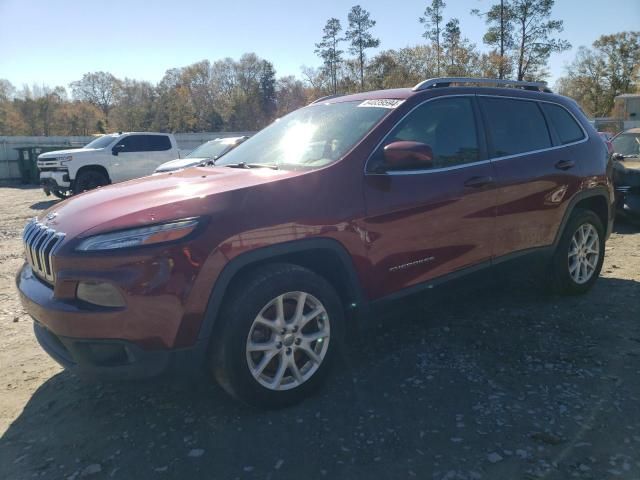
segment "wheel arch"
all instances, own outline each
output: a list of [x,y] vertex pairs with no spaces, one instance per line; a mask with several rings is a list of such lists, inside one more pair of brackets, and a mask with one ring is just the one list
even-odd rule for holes
[[350,310],[365,306],[366,301],[354,266],[351,257],[344,246],[336,240],[327,238],[315,238],[295,241],[264,247],[239,255],[228,262],[217,279],[212,289],[198,337],[199,342],[208,342],[213,333],[218,315],[226,294],[235,282],[241,281],[243,277],[257,267],[271,263],[291,263],[308,269],[321,276],[334,286],[345,308],[346,317],[355,319],[357,315],[350,315]]
[[579,208],[593,211],[600,219],[606,230],[609,219],[609,210],[606,198],[602,195],[593,195],[580,200],[576,204],[574,208]]
[[82,173],[86,171],[97,171],[104,174],[108,180],[109,183],[112,183],[108,170],[104,166],[96,164],[91,164],[89,165],[84,165],[78,169],[73,180],[75,182]]
[[554,246],[557,245],[565,228],[567,223],[573,212],[577,209],[585,209],[593,211],[600,219],[606,231],[606,238],[609,234],[610,223],[613,214],[609,200],[609,195],[607,189],[603,187],[599,187],[577,193],[571,200],[564,214],[561,225],[556,234]]

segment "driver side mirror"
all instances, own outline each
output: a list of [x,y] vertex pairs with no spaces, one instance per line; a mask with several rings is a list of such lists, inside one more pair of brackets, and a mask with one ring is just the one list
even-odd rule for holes
[[624,155],[623,155],[619,153],[613,153],[611,158],[615,161],[620,161],[624,160]]
[[433,153],[432,148],[428,145],[420,142],[408,141],[396,141],[385,146],[383,150],[384,156],[384,167],[388,170],[418,170],[433,168]]
[[124,145],[122,144],[116,144],[112,149],[112,155],[117,156],[118,156],[119,152],[123,151],[124,149]]

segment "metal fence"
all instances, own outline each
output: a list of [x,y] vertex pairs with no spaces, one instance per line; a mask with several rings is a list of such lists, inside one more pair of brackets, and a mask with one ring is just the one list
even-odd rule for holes
[[[60,149],[71,147],[81,147],[92,141],[96,137],[90,136],[0,136],[0,180],[16,180],[20,178],[20,172],[18,166],[18,152],[15,148],[34,146],[60,146]],[[179,148],[183,155],[189,152],[199,145],[205,142],[216,138],[249,135],[253,132],[201,132],[199,133],[178,133],[174,134]]]

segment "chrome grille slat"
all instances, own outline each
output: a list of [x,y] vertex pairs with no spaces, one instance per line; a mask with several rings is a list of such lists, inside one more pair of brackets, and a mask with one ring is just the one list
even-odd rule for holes
[[23,240],[26,239],[29,234],[33,229],[34,227],[34,223],[32,222],[28,222],[23,231]]
[[56,248],[62,241],[64,239],[64,235],[57,234],[59,235],[54,234],[49,242],[50,246],[45,247],[46,271],[46,273],[53,281],[54,277],[52,261],[52,252],[54,252]]
[[28,247],[29,251],[32,261],[33,266],[35,266],[37,262],[37,255],[35,249],[35,244],[42,232],[40,225],[36,225],[36,227],[30,238],[28,242]]
[[37,247],[38,255],[38,262],[40,266],[42,271],[46,273],[46,266],[44,254],[46,246],[49,241],[51,237],[55,232],[50,229],[46,229],[43,234]]
[[42,224],[33,218],[25,227],[23,231],[23,243],[25,250],[25,256],[34,273],[39,277],[50,283],[54,283],[55,279],[55,273],[53,269],[52,258],[56,250],[65,237],[64,233],[58,232]]
[[23,240],[23,244],[25,251],[25,255],[28,261],[30,259],[28,258],[30,254],[28,250],[28,242],[27,240],[31,234],[34,228],[34,224],[33,222],[29,222],[25,227],[22,238]]
[[30,256],[30,263],[33,264],[34,260],[33,253],[31,249],[31,241],[39,231],[38,224],[34,222],[25,239],[25,246],[28,258]]
[[44,262],[45,270],[46,275],[51,275],[52,273],[50,260],[49,255],[51,249],[50,245],[56,242],[55,231],[51,230],[49,237],[43,245],[42,252],[41,254]]
[[39,250],[39,246],[42,240],[46,234],[46,227],[41,226],[38,233],[35,237],[32,244],[32,248],[33,254],[35,258],[35,262],[38,266],[38,270],[41,271],[42,269],[42,265],[40,261]]

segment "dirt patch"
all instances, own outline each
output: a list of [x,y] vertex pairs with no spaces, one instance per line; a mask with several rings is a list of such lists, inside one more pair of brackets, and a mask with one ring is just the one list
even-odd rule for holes
[[640,478],[640,228],[621,224],[608,242],[603,276],[588,295],[570,298],[545,297],[525,268],[499,273],[496,278],[443,287],[429,297],[415,298],[376,314],[348,350],[339,369],[322,392],[299,406],[276,412],[260,412],[237,405],[204,378],[189,380],[164,379],[133,383],[87,383],[62,370],[36,345],[31,322],[17,301],[13,277],[22,263],[20,233],[27,219],[53,204],[37,189],[0,187],[0,362],[0,479],[46,478],[352,478],[495,479]]

